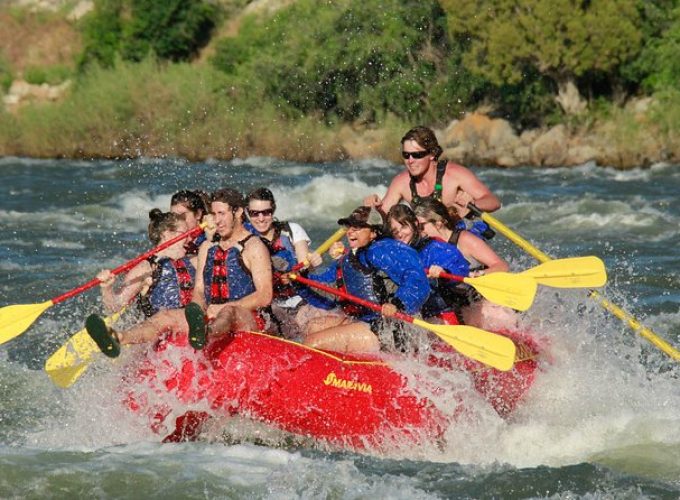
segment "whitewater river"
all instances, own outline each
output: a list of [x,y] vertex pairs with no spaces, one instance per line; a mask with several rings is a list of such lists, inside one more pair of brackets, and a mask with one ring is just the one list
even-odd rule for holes
[[[678,498],[680,494],[680,366],[587,298],[586,291],[541,289],[532,309],[522,319],[526,328],[541,333],[549,345],[536,381],[523,405],[507,420],[502,420],[478,398],[467,402],[472,418],[447,431],[445,442],[405,447],[386,456],[375,453],[358,454],[277,439],[277,433],[245,422],[235,424],[232,439],[167,445],[123,408],[116,387],[122,364],[100,357],[70,390],[55,388],[42,369],[46,358],[80,327],[88,313],[102,310],[96,289],[48,309],[28,331],[0,347],[0,498],[238,498]],[[302,223],[318,246],[337,226],[334,221],[350,212],[370,192],[384,193],[389,178],[403,167],[380,161],[306,165],[259,158],[227,162],[188,163],[180,160],[98,161],[46,161],[0,158],[0,305],[44,302],[92,279],[100,269],[116,267],[150,247],[144,233],[150,207],[168,208],[170,195],[178,189],[232,186],[245,191],[264,184],[271,187],[277,197],[280,217]],[[598,255],[605,261],[610,275],[604,294],[680,350],[680,167],[662,165],[624,172],[588,165],[576,168],[546,169],[477,169],[478,175],[502,198],[504,206],[496,216],[543,251],[555,257]],[[492,243],[517,271],[538,264],[499,234]]]

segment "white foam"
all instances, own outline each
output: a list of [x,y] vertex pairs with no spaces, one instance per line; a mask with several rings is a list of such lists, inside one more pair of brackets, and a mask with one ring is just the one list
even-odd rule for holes
[[77,242],[71,242],[63,240],[57,239],[41,239],[41,245],[46,248],[58,248],[70,250],[79,249],[83,249],[86,247],[82,244]]
[[316,225],[335,225],[338,218],[348,214],[363,202],[363,198],[375,192],[376,188],[358,179],[355,175],[348,178],[339,178],[335,176],[326,174],[315,178],[305,185],[293,188],[273,185],[272,190],[277,201],[277,214],[281,220],[313,220]]

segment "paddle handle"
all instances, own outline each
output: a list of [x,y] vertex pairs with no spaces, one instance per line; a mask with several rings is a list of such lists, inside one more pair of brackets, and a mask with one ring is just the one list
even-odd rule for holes
[[[452,274],[442,271],[439,275],[440,278],[443,278],[452,280],[460,282],[465,282],[465,277]],[[425,271],[429,273],[429,268]]]
[[[320,255],[324,253],[329,250],[330,246],[342,238],[346,232],[348,228],[343,227],[339,229],[332,235],[322,244],[314,251]],[[291,270],[291,272],[297,271],[309,265],[309,262],[305,259],[304,261],[296,264]]]
[[[110,271],[113,275],[117,275],[131,269],[144,260],[188,237],[198,235],[203,229],[206,223],[202,223],[201,225],[159,245],[116,268]],[[90,281],[59,296],[51,300],[52,304],[57,304],[75,296],[101,283],[101,279],[95,278]]]
[[524,250],[540,262],[545,262],[552,260],[551,257],[541,251],[501,222],[488,213],[482,211],[473,204],[469,202],[468,207],[475,216],[479,217],[485,222],[486,222],[509,240]]
[[[382,305],[368,301],[347,293],[343,291],[326,285],[313,280],[308,279],[295,274],[291,274],[290,277],[294,280],[306,285],[313,287],[356,303],[377,312],[382,312]],[[414,317],[398,311],[393,316],[409,323],[414,323]]]

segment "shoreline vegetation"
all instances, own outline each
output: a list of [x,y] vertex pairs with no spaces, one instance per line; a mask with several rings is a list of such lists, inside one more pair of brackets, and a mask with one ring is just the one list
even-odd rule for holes
[[[571,15],[572,45],[577,43],[581,28],[590,48],[600,51],[573,64],[563,39],[542,54],[539,47],[519,47],[508,26],[494,26],[493,16],[468,14],[475,3],[466,0],[386,1],[379,5],[351,0],[342,0],[331,6],[308,0],[258,0],[186,1],[170,23],[151,29],[165,13],[162,6],[142,0],[95,0],[88,9],[75,1],[31,2],[27,0],[0,5],[0,24],[7,28],[0,36],[0,82],[4,105],[0,107],[0,155],[45,158],[80,158],[181,157],[193,161],[264,156],[304,162],[322,162],[379,157],[399,163],[399,141],[404,132],[419,123],[434,128],[447,158],[470,166],[572,166],[589,162],[617,168],[645,167],[660,162],[680,164],[680,63],[667,53],[680,36],[680,11],[675,1],[601,0],[599,7],[559,7],[554,15],[541,11],[555,5],[547,0],[534,0],[533,23],[541,23],[547,34],[533,33],[535,40],[552,33],[547,25]],[[590,19],[608,12],[615,17],[618,32]],[[514,2],[487,0],[480,2],[497,15]],[[495,53],[494,30],[506,29],[503,50]],[[609,38],[598,41],[595,35],[606,32]],[[562,50],[557,62],[548,55]]]

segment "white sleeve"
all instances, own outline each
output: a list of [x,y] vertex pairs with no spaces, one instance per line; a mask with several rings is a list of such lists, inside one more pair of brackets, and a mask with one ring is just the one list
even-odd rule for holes
[[308,244],[311,244],[311,240],[305,230],[297,223],[289,222],[289,224],[291,231],[291,235],[293,244],[297,243],[301,241],[307,241]]

